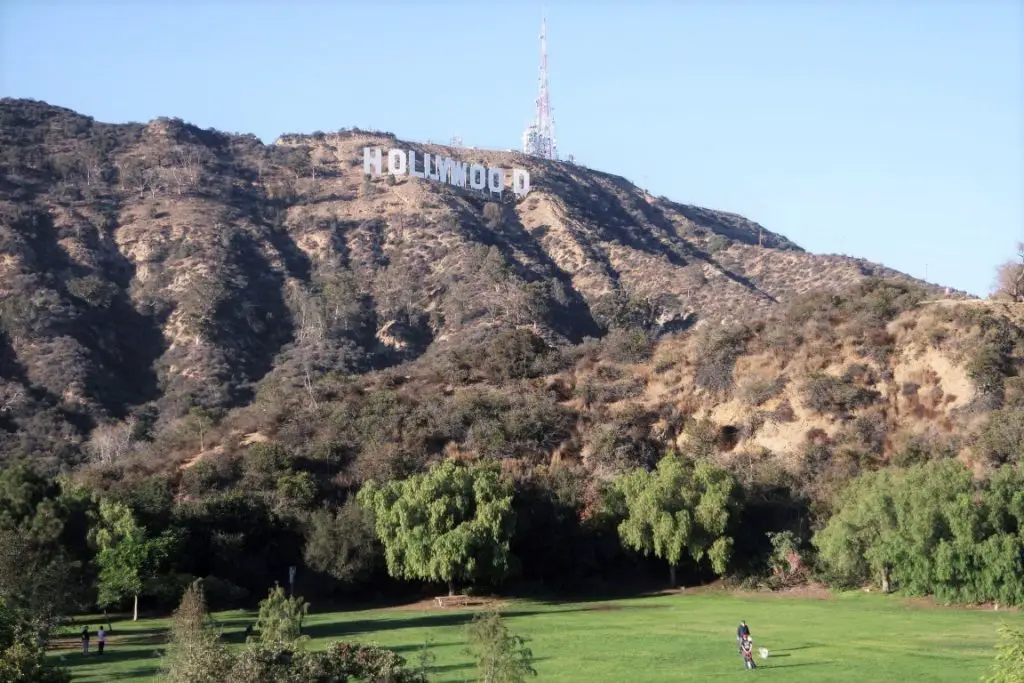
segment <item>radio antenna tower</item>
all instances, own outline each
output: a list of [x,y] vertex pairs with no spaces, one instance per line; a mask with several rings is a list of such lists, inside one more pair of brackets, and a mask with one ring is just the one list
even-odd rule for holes
[[523,135],[523,153],[548,159],[558,159],[557,154],[554,129],[554,120],[551,115],[552,110],[550,104],[548,88],[547,52],[546,41],[546,17],[542,16],[542,24],[540,36],[541,56],[539,84],[539,95],[537,99],[533,123],[526,130]]

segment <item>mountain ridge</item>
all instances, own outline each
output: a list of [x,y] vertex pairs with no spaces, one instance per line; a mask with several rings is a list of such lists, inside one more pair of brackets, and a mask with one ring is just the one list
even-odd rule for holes
[[[870,277],[921,287],[935,297],[949,295],[945,289],[862,259],[813,254],[746,217],[651,196],[620,176],[575,165],[504,152],[401,141],[391,133],[344,130],[331,134],[283,135],[267,146],[252,135],[223,133],[162,116],[147,123],[108,124],[37,100],[0,99],[0,351],[0,373],[8,394],[21,396],[76,449],[95,424],[143,412],[160,424],[179,419],[197,405],[217,412],[245,405],[281,376],[296,389],[330,373],[356,374],[412,361],[447,345],[470,345],[503,329],[528,329],[550,346],[573,345],[617,327],[636,327],[657,335],[686,330],[695,324],[764,321],[782,306],[810,292],[843,291]],[[499,202],[482,193],[413,178],[363,177],[362,146],[383,144],[531,171],[531,192],[519,200],[507,191]],[[36,450],[24,427],[13,426],[14,450]]]

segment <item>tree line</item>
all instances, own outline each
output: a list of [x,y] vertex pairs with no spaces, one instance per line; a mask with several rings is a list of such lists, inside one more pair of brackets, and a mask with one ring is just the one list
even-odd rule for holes
[[1010,463],[979,479],[957,459],[948,458],[864,473],[839,490],[825,515],[806,531],[787,507],[791,502],[748,487],[712,459],[668,452],[650,469],[637,466],[608,481],[575,480],[571,468],[514,474],[493,461],[441,460],[424,471],[401,478],[368,481],[339,505],[310,508],[228,492],[206,500],[161,499],[159,486],[133,487],[131,497],[103,495],[65,476],[47,477],[22,464],[0,471],[0,605],[13,626],[0,630],[5,659],[30,656],[70,615],[95,609],[167,611],[200,579],[215,608],[246,605],[298,565],[303,590],[331,601],[359,593],[398,594],[404,590],[503,591],[539,585],[558,591],[601,578],[622,583],[654,574],[661,583],[699,582],[717,578],[773,586],[814,578],[840,588],[871,585],[908,595],[926,595],[949,604],[994,602],[1008,606],[1024,604],[1024,471]]
[[[232,491],[200,500],[164,499],[159,485],[132,487],[131,496],[98,494],[64,476],[49,478],[22,464],[0,471],[0,591],[20,598],[44,624],[82,608],[128,609],[137,618],[140,598],[148,610],[174,606],[189,583],[202,577],[217,608],[245,604],[296,566],[306,590],[339,598],[368,588],[387,593],[418,582],[446,588],[506,589],[517,584],[541,585],[557,590],[595,578],[639,578],[653,570],[670,583],[725,577],[766,580],[779,574],[780,563],[814,569],[814,576],[836,586],[874,585],[955,603],[1024,603],[1024,475],[1017,465],[1005,465],[979,480],[957,459],[945,459],[863,473],[838,491],[827,514],[808,530],[790,508],[793,501],[742,485],[735,474],[710,460],[669,451],[649,470],[638,466],[608,481],[580,478],[569,468],[515,475],[492,461],[466,463],[443,459],[423,472],[392,480],[370,480],[340,504],[321,503],[307,510],[293,500],[271,502]],[[277,482],[302,500],[303,476],[280,475]]]

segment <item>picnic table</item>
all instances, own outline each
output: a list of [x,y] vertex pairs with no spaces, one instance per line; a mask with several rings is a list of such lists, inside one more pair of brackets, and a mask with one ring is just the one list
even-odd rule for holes
[[444,608],[452,605],[459,606],[467,606],[470,602],[470,596],[464,595],[448,595],[444,596],[435,597],[435,601],[438,607]]

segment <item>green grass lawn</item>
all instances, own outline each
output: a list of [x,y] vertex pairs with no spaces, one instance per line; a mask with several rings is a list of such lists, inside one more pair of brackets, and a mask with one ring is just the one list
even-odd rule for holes
[[[940,608],[894,598],[852,592],[829,599],[792,598],[773,595],[688,592],[661,596],[607,601],[548,603],[522,600],[509,602],[503,609],[509,628],[529,639],[540,680],[584,683],[634,681],[643,683],[734,680],[737,675],[754,675],[784,682],[977,681],[992,662],[1000,622],[1020,624],[1024,619],[1018,612]],[[464,628],[473,610],[392,608],[310,615],[305,631],[314,639],[309,647],[320,648],[339,638],[394,648],[412,663],[429,636],[436,658],[430,680],[441,682],[471,681],[474,673],[470,657],[465,652]],[[104,656],[82,656],[77,644],[57,651],[80,683],[155,681],[167,620],[140,621],[116,622]],[[770,655],[755,672],[745,672],[735,646],[735,628],[741,618],[749,623],[756,647],[768,647]],[[217,615],[231,641],[240,643],[251,614],[236,612]]]

